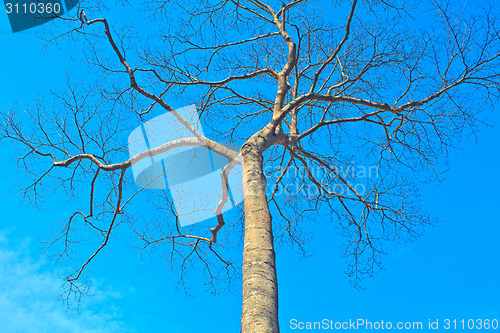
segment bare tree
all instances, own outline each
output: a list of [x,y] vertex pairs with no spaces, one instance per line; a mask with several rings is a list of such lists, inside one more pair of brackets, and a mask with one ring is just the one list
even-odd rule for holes
[[[18,162],[34,180],[23,191],[36,204],[44,186],[76,195],[84,188],[90,199],[87,209],[76,211],[55,235],[54,247],[60,246],[58,259],[72,256],[76,229],[87,228],[100,240],[95,252],[67,277],[68,296],[85,291],[80,283],[91,261],[108,243],[115,228],[126,222],[144,243],[144,248],[160,247],[173,265],[179,265],[182,285],[185,271],[192,264],[202,264],[215,291],[218,279],[230,279],[238,271],[224,255],[224,246],[233,241],[243,245],[242,277],[243,281],[241,332],[278,332],[278,285],[275,260],[275,242],[287,242],[306,252],[307,221],[327,215],[346,238],[345,255],[350,257],[348,273],[356,285],[379,266],[385,241],[416,237],[432,219],[420,210],[417,185],[423,180],[438,180],[448,151],[458,143],[463,134],[473,133],[483,117],[478,113],[493,106],[499,94],[499,32],[493,8],[482,9],[469,15],[450,3],[420,3],[357,0],[346,2],[294,0],[286,4],[272,0],[165,1],[149,0],[141,4],[157,32],[148,39],[97,16],[102,8],[81,3],[76,18],[63,20],[67,32],[49,41],[82,40],[87,42],[85,58],[101,79],[83,89],[68,81],[68,90],[55,94],[52,106],[40,101],[27,114],[23,124],[15,112],[5,113],[2,125],[3,138],[15,141],[25,149]],[[129,169],[140,160],[185,146],[206,148],[232,161],[221,174],[222,199],[215,213],[218,223],[208,230],[197,225],[181,229],[170,196],[164,191],[144,191],[131,185]],[[124,135],[158,110],[172,114],[193,135],[129,157]],[[243,219],[235,212],[221,213],[227,199],[227,173],[237,164],[242,164],[244,195]],[[204,136],[171,105],[178,102],[195,103],[210,133]],[[147,195],[151,205],[170,215],[150,216],[132,204],[140,195]],[[354,166],[369,166],[378,176],[359,175]],[[219,142],[231,142],[241,147],[238,152]],[[416,24],[425,19],[426,26]]]

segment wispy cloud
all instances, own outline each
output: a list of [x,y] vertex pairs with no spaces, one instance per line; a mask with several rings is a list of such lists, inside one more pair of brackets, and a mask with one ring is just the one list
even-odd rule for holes
[[60,292],[61,280],[55,273],[49,270],[52,266],[47,264],[40,258],[36,258],[22,245],[10,246],[5,233],[0,232],[0,331],[8,333],[42,333],[46,332],[55,333],[61,332],[68,333],[117,333],[132,332],[121,320],[118,309],[106,305],[103,301],[104,297],[90,298],[89,302],[95,302],[83,307],[79,314],[71,311],[66,311],[65,305],[56,299]]

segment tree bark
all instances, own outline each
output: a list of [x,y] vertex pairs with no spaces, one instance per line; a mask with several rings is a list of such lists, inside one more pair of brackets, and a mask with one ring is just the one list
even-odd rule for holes
[[245,222],[245,229],[243,259],[243,300],[241,326],[241,333],[258,333],[262,332],[269,333],[279,332],[278,313],[278,291],[272,225],[272,218],[267,201],[266,188],[267,183],[263,170],[262,150],[253,144],[246,144],[242,147],[243,163],[243,171]]

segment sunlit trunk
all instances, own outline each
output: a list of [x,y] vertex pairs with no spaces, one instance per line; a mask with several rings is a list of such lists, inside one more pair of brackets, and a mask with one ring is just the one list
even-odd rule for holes
[[243,168],[245,223],[244,250],[243,255],[243,300],[241,324],[241,332],[245,333],[272,332],[279,332],[278,313],[278,290],[272,227],[272,219],[267,201],[266,190],[266,180],[263,172],[262,155],[257,149],[250,146],[242,148],[244,166]]

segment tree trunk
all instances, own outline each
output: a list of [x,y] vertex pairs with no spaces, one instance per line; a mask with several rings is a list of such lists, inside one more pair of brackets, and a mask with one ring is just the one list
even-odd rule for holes
[[278,313],[278,291],[271,215],[267,201],[266,188],[266,180],[263,170],[262,155],[261,150],[251,144],[247,144],[242,148],[243,160],[243,171],[245,222],[245,229],[243,259],[243,300],[241,326],[241,333],[258,333],[262,332],[269,333],[279,332]]

